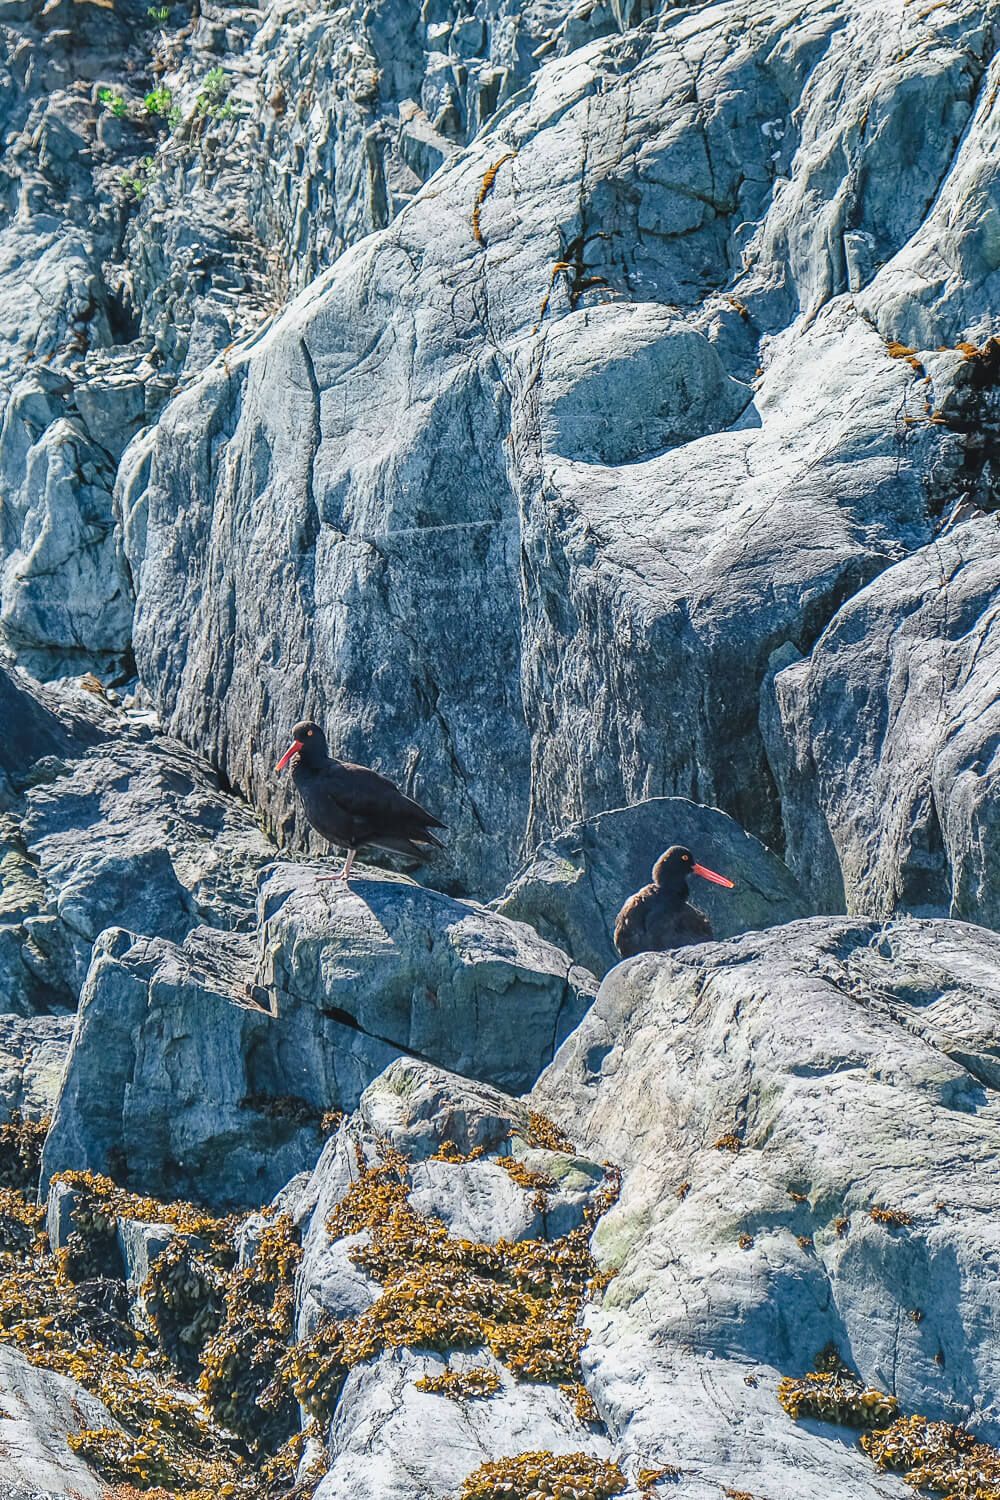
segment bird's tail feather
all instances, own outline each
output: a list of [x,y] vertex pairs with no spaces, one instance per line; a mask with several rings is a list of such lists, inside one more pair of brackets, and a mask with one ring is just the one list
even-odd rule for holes
[[377,847],[414,856],[418,858],[425,857],[428,851],[414,840],[418,837],[422,843],[429,843],[439,848],[445,847],[437,838],[430,834],[422,833],[411,838],[400,836],[388,835],[372,841]]

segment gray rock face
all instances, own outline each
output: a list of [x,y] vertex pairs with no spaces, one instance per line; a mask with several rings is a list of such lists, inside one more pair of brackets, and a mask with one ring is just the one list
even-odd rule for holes
[[[265,956],[260,982],[275,992],[282,1017],[289,1021],[303,1009],[357,1033],[360,1072],[353,1086],[345,1081],[338,1092],[353,1105],[370,1079],[398,1049],[515,1092],[530,1087],[563,1039],[581,1019],[595,992],[594,978],[530,929],[473,903],[459,902],[401,880],[356,878],[349,892],[316,885],[316,872],[296,866],[280,866],[262,883],[260,908]],[[367,1076],[366,1048],[382,1048],[382,1062]]]
[[0,1115],[6,1119],[16,1110],[26,1119],[41,1120],[51,1115],[58,1097],[73,1030],[73,1018],[63,1016],[33,1016],[29,1019],[0,1014]]
[[725,814],[678,798],[661,798],[605,813],[569,828],[541,846],[521,870],[495,908],[509,917],[529,923],[592,972],[602,975],[619,960],[612,941],[615,920],[626,896],[648,882],[654,862],[670,844],[688,845],[699,862],[735,881],[735,890],[724,890],[697,878],[691,881],[690,900],[710,917],[717,938],[782,923],[809,914],[805,896],[784,863]]
[[[622,965],[603,983],[597,1004],[540,1081],[532,1097],[588,1151],[618,1160],[625,1170],[621,1199],[598,1227],[596,1243],[602,1263],[619,1267],[601,1306],[588,1314],[587,1377],[622,1454],[677,1464],[703,1486],[727,1486],[789,1500],[822,1471],[824,1495],[887,1496],[905,1492],[820,1425],[793,1426],[775,1401],[776,1377],[812,1369],[816,1352],[832,1339],[865,1380],[897,1395],[903,1409],[970,1425],[987,1440],[999,1435],[996,1322],[988,1283],[996,1250],[997,1040],[1000,1035],[1000,940],[992,933],[957,922],[903,920],[886,924],[816,919],[666,956],[645,955]],[[872,1207],[907,1215],[898,1228],[871,1219]]]
[[[673,794],[720,806],[777,849],[785,822],[770,769],[798,756],[793,742],[766,754],[757,721],[775,649],[807,654],[846,597],[933,539],[939,518],[961,498],[996,507],[998,415],[992,367],[974,349],[994,328],[995,123],[990,111],[991,4],[963,0],[959,11],[892,19],[844,0],[821,13],[674,12],[599,3],[585,13],[533,2],[414,10],[407,0],[322,14],[307,0],[156,18],[134,1],[76,29],[14,7],[0,21],[0,67],[12,213],[0,232],[0,628],[25,661],[44,673],[127,664],[135,593],[137,661],[173,729],[204,751],[283,828],[290,805],[265,768],[281,733],[305,709],[325,718],[341,751],[377,763],[450,812],[454,842],[429,878],[462,889],[500,889],[539,840],[608,807]],[[948,859],[976,861],[957,833]]]
[[4,809],[12,802],[40,758],[59,757],[81,753],[89,746],[105,738],[108,732],[83,713],[79,699],[72,707],[13,670],[6,660],[0,660],[0,712],[4,728],[0,743],[0,788],[3,793]]
[[[3,568],[0,577],[0,633],[25,664],[48,666],[79,661],[124,662],[130,649],[133,595],[111,509],[115,467],[107,451],[92,439],[81,419],[66,417],[65,385],[50,392],[36,380],[27,379],[14,388],[5,416],[6,432],[21,430],[21,440],[4,442],[0,433],[0,474],[5,496],[2,514]],[[38,440],[25,447],[36,431]],[[97,405],[100,392],[91,395]]]
[[115,1429],[118,1425],[103,1403],[72,1379],[33,1366],[20,1352],[0,1345],[0,1492],[14,1500],[95,1500],[102,1500],[108,1489],[69,1448],[65,1439],[83,1427]]
[[[484,1402],[455,1403],[415,1389],[416,1381],[426,1375],[439,1375],[447,1366],[442,1358],[401,1349],[350,1372],[328,1440],[334,1453],[332,1465],[316,1492],[315,1500],[354,1500],[362,1494],[374,1500],[429,1500],[433,1496],[456,1493],[463,1479],[483,1463],[526,1452],[549,1451],[560,1453],[589,1451],[602,1458],[609,1452],[607,1440],[588,1431],[576,1420],[564,1396],[554,1387],[518,1385],[505,1376],[501,1393]],[[458,1370],[472,1363],[499,1370],[492,1358],[457,1356],[449,1365]]]
[[100,937],[84,990],[63,1083],[43,1153],[42,1191],[53,1173],[71,1168],[106,1173],[164,1199],[187,1198],[228,1207],[257,1205],[269,1197],[318,1150],[318,1108],[312,1125],[284,1116],[262,1114],[254,1105],[265,1091],[253,1070],[255,1057],[265,1071],[271,1068],[271,1019],[236,997],[250,970],[249,961],[220,936],[202,928],[188,948],[112,930]]
[[[216,776],[192,753],[105,709],[98,745],[87,743],[99,733],[86,719],[67,717],[62,705],[73,696],[48,694],[62,716],[25,722],[24,753],[19,761],[22,792],[0,830],[0,999],[7,1009],[27,1015],[38,1009],[74,1006],[89,965],[93,941],[106,927],[121,926],[178,941],[199,924],[238,929],[253,926],[257,870],[274,852],[247,809],[221,793]],[[62,755],[37,763],[33,752],[51,746]]]
[[527,1123],[527,1107],[498,1090],[467,1077],[457,1081],[455,1075],[421,1061],[400,1058],[367,1087],[359,1102],[358,1113],[365,1128],[375,1137],[382,1139],[414,1161],[421,1161],[450,1145],[463,1156],[478,1148],[484,1151],[498,1151],[515,1123],[524,1128]]
[[[483,1462],[528,1451],[609,1453],[609,1441],[576,1418],[570,1404],[558,1387],[518,1383],[488,1352],[439,1354],[393,1349],[350,1371],[326,1438],[332,1465],[316,1493],[320,1500],[352,1500],[361,1495],[387,1500],[422,1500],[457,1492],[462,1480]],[[424,1064],[400,1059],[367,1088],[356,1115],[327,1146],[316,1167],[308,1195],[314,1206],[303,1236],[304,1256],[297,1283],[299,1337],[307,1335],[322,1318],[355,1316],[373,1303],[381,1288],[349,1260],[350,1251],[366,1240],[366,1235],[331,1241],[324,1224],[358,1175],[357,1152],[376,1155],[383,1120],[395,1119],[394,1146],[408,1156],[411,1140],[420,1152],[431,1124],[438,1140],[453,1140],[461,1149],[484,1144],[478,1126],[488,1092],[491,1110],[505,1113],[506,1133],[524,1122],[525,1106],[510,1098]],[[530,1152],[535,1169],[566,1167],[544,1220],[532,1204],[532,1195],[492,1161],[451,1162],[424,1160],[412,1167],[409,1203],[420,1213],[437,1216],[453,1237],[483,1239],[486,1243],[558,1236],[581,1223],[582,1209],[604,1178],[598,1165],[554,1152]],[[473,1366],[487,1367],[500,1377],[501,1390],[487,1401],[456,1402],[415,1389],[418,1378]],[[464,1143],[453,1135],[458,1121],[470,1122]]]
[[[43,1166],[103,1169],[160,1194],[255,1208],[274,1193],[307,1233],[296,1327],[362,1310],[374,1289],[323,1223],[376,1137],[408,1150],[414,1202],[458,1234],[517,1239],[578,1223],[598,1179],[587,1160],[510,1145],[558,1180],[544,1211],[497,1163],[433,1160],[442,1145],[500,1151],[530,1106],[512,1101],[563,1046],[534,1096],[595,1159],[625,1166],[624,1196],[598,1237],[619,1274],[590,1316],[585,1372],[608,1436],[582,1429],[558,1395],[504,1383],[494,1405],[454,1409],[413,1390],[434,1355],[391,1353],[353,1371],[334,1419],[322,1500],[441,1500],[482,1459],[529,1447],[611,1453],[629,1473],[676,1461],[689,1500],[748,1491],[771,1500],[887,1500],[910,1492],[822,1428],[791,1425],[774,1402],[777,1377],[805,1369],[827,1338],[906,1406],[1000,1436],[995,1300],[1000,994],[998,939],[965,923],[889,920],[904,911],[1000,922],[996,885],[995,559],[1000,495],[997,0],[902,7],[732,0],[695,10],[621,0],[406,0],[169,5],[7,1],[0,15],[0,641],[38,675],[131,678],[189,750],[71,687],[34,688],[0,664],[0,1108],[55,1115]],[[506,894],[499,911],[363,873],[350,894],[318,886],[309,868],[281,866],[233,785],[286,841],[312,848],[273,755],[303,712],[322,719],[337,752],[381,766],[449,822],[449,848],[418,873],[450,893]],[[618,967],[590,1007],[615,910],[648,873],[668,808],[672,829],[740,883],[733,895],[699,889],[726,944]],[[58,1436],[76,1397],[37,1373],[0,1444],[0,1492],[92,1495]],[[800,922],[733,939],[738,930],[841,909],[882,919]],[[122,1246],[135,1280],[157,1243],[155,1228]],[[321,1112],[358,1109],[322,1157]],[[249,1263],[265,1220],[255,1219],[239,1245]]]
[[140,0],[123,0],[113,15],[56,4],[43,12],[11,3],[0,18],[0,112],[8,211],[0,236],[0,634],[39,675],[128,669],[133,597],[112,500],[116,468],[127,441],[156,418],[169,393],[273,314],[290,287],[298,289],[355,240],[388,222],[446,158],[533,74],[542,52],[562,53],[613,24],[606,7],[553,24],[550,5],[506,0],[501,12],[442,5],[433,18],[408,2],[371,9],[351,4],[332,16],[305,3],[190,8],[184,0],[157,14]]
[[901,909],[955,915],[1000,927],[996,748],[1000,719],[997,698],[998,643],[994,626],[1000,573],[997,562],[998,519],[979,515],[893,567],[843,607],[808,658],[783,667],[773,679],[773,696],[766,721],[772,765],[781,794],[789,860],[818,907],[846,902],[849,911],[886,915]]
[[[147,449],[142,534],[129,554],[138,593],[136,657],[172,728],[204,745],[277,824],[290,812],[261,755],[304,710],[324,720],[339,752],[376,761],[450,814],[452,849],[432,878],[498,886],[539,838],[600,809],[668,793],[716,804],[774,843],[781,825],[758,725],[760,689],[776,647],[807,651],[845,598],[930,536],[942,497],[957,491],[968,447],[947,423],[928,423],[916,369],[889,354],[899,333],[875,277],[852,294],[842,236],[850,234],[853,285],[906,247],[958,152],[984,163],[990,134],[971,102],[988,60],[980,6],[963,10],[966,50],[936,13],[903,26],[847,5],[820,15],[755,14],[752,44],[728,46],[729,10],[663,15],[659,29],[607,37],[554,62],[381,233],[338,260],[249,352],[238,351],[169,409]],[[983,252],[967,302],[938,317],[937,343],[987,330]],[[925,123],[918,150],[901,118]],[[971,237],[972,202],[954,210]],[[922,40],[934,35],[937,63],[927,65]],[[689,102],[690,73],[698,74],[699,107]],[[892,188],[874,188],[890,160]]]
[[[317,1157],[323,1112],[354,1107],[367,1084],[402,1052],[422,1054],[451,1068],[467,1067],[521,1089],[531,1084],[593,998],[594,980],[527,928],[489,912],[401,882],[358,880],[350,893],[330,894],[308,869],[278,866],[264,883],[261,896],[263,972],[258,938],[197,927],[179,944],[111,929],[98,939],[82,996],[64,1081],[43,1155],[43,1186],[54,1172],[75,1168],[105,1172],[155,1196],[192,1198],[222,1207],[258,1205]],[[264,1013],[249,994],[270,1000],[274,1014]]]

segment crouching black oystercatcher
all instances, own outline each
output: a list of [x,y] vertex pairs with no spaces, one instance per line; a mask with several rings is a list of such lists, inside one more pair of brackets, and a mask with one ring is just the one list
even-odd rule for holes
[[693,874],[728,888],[733,888],[734,882],[695,862],[690,851],[683,846],[672,846],[657,861],[652,870],[652,883],[643,887],[626,901],[617,918],[614,933],[615,947],[622,958],[649,951],[661,951],[711,940],[713,933],[711,923],[705,914],[688,902],[688,877]]
[[376,771],[329,756],[324,731],[312,721],[302,721],[293,728],[291,745],[276,764],[276,772],[292,762],[292,778],[309,824],[327,841],[348,850],[343,871],[322,879],[347,881],[358,848],[368,845],[421,857],[425,852],[419,845],[445,846],[430,830],[447,826]]

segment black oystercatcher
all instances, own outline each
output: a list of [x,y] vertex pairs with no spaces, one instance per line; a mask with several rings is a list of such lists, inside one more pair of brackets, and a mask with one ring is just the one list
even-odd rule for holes
[[652,870],[652,883],[643,887],[626,901],[617,918],[614,933],[615,946],[622,959],[645,951],[661,951],[711,940],[713,935],[711,923],[704,913],[688,903],[688,877],[693,874],[731,889],[735,883],[695,862],[690,851],[683,846],[672,846],[657,861]]
[[445,846],[430,830],[447,826],[402,792],[390,780],[371,769],[330,757],[323,730],[316,724],[305,720],[292,729],[292,743],[274,768],[280,772],[291,760],[292,778],[310,825],[326,840],[348,850],[343,870],[326,879],[347,881],[356,851],[366,844],[419,857],[426,852],[419,845]]

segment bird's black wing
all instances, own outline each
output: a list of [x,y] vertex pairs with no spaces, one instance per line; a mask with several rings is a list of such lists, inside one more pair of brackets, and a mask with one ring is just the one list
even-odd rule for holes
[[614,943],[617,951],[622,958],[630,957],[646,950],[646,920],[647,888],[643,888],[626,901],[618,915],[614,931]]
[[430,832],[430,828],[445,828],[445,824],[412,798],[405,795],[389,778],[369,768],[346,762],[335,762],[325,778],[325,791],[359,824],[370,830],[367,842],[377,842],[378,830],[384,830],[388,836],[413,839],[442,847],[441,841]]
[[691,945],[711,941],[714,935],[710,919],[701,910],[689,903],[685,903],[677,915],[675,926],[676,938],[674,946]]

